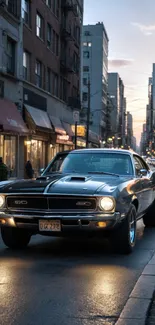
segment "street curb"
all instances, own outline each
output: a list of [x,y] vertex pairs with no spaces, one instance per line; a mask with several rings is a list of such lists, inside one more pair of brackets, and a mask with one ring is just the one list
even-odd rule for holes
[[146,319],[151,302],[154,294],[155,288],[155,253],[148,263],[145,267],[141,275],[137,281],[124,307],[115,325],[145,325],[146,323]]

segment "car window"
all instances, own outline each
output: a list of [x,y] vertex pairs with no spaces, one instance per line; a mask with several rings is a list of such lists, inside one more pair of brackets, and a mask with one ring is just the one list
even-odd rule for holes
[[60,171],[61,166],[64,159],[66,158],[67,154],[64,154],[56,156],[52,163],[51,163],[49,167],[45,172],[45,173],[58,172]]
[[90,153],[72,153],[67,156],[63,162],[60,168],[62,172],[71,173],[75,172],[76,173],[100,172],[115,173],[115,174],[124,175],[133,175],[133,170],[130,155],[125,154],[113,153],[99,153],[94,153],[88,152]]
[[133,159],[134,157],[134,163],[135,167],[136,175],[139,175],[140,170],[143,169],[147,169],[148,170],[147,166],[145,164],[141,158],[137,156],[134,155]]

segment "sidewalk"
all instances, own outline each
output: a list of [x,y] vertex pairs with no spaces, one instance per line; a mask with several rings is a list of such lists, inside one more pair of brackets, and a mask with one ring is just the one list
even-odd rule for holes
[[155,294],[154,296],[155,288],[155,253],[149,262],[145,267],[143,271],[131,293],[123,309],[117,322],[116,321],[116,325],[155,325]]

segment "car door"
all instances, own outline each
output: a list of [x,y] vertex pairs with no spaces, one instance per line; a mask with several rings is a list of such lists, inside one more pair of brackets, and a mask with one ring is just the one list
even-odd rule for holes
[[[152,187],[152,182],[150,179],[151,174],[149,169],[147,165],[143,160],[142,158],[136,155],[134,155],[134,159],[136,167],[136,171],[137,175],[140,179],[142,190],[140,198],[142,200],[141,207],[142,211],[144,211],[150,206],[153,201],[153,197],[154,195]],[[147,170],[148,174],[145,176],[141,176],[140,173],[140,169],[144,169]]]

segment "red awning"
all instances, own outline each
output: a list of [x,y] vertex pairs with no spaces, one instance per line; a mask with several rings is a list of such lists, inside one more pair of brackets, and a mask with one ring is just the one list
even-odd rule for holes
[[4,131],[5,132],[12,132],[17,134],[24,135],[28,134],[29,132],[23,120],[21,115],[16,106],[14,103],[6,99],[0,99],[0,129]]

